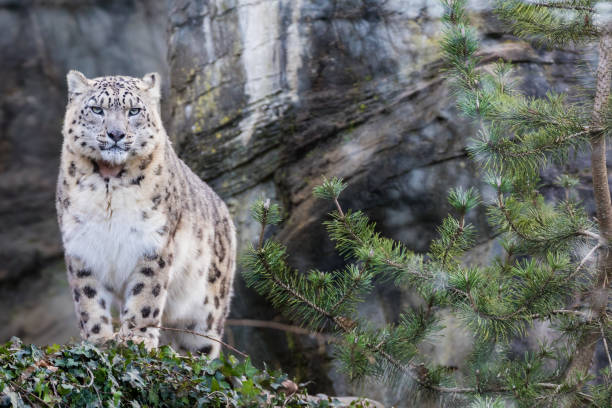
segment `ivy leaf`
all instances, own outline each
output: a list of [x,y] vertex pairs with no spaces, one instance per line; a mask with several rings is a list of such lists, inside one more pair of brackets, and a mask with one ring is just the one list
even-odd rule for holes
[[252,398],[258,395],[259,393],[252,379],[248,379],[248,380],[243,382],[241,389],[239,391],[247,397]]
[[246,359],[244,363],[244,372],[243,370],[244,375],[250,378],[256,375],[258,371],[251,363],[250,359]]

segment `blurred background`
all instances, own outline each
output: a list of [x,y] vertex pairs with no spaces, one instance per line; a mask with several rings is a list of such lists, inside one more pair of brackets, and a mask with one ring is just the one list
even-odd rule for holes
[[[283,205],[286,220],[270,233],[288,245],[293,266],[326,270],[343,266],[321,224],[331,206],[312,197],[312,188],[320,182],[322,175],[343,177],[350,184],[341,201],[345,208],[363,209],[376,221],[380,232],[402,241],[417,252],[426,250],[447,210],[446,193],[453,186],[474,186],[488,197],[464,146],[477,129],[458,115],[442,73],[437,42],[441,35],[441,5],[430,0],[0,0],[0,342],[15,336],[37,344],[62,343],[79,336],[65,276],[61,243],[55,216],[54,195],[62,137],[60,132],[66,100],[65,74],[75,68],[89,77],[116,74],[139,76],[155,70],[163,76],[163,116],[166,129],[182,159],[227,201],[236,223],[241,247],[257,238],[258,228],[249,218],[248,208],[257,198],[267,197]],[[251,355],[256,363],[282,368],[302,381],[312,380],[311,391],[333,394],[363,394],[389,404],[400,401],[401,389],[370,384],[350,385],[335,369],[330,348],[311,335],[260,327],[258,322],[286,322],[238,278],[225,340]],[[591,55],[591,49],[543,50],[503,33],[485,0],[472,0],[470,10],[482,36],[484,63],[502,59],[516,63],[517,79],[529,94],[541,96],[548,90],[566,91],[581,78],[576,73],[577,60]],[[420,302],[414,295],[381,285],[361,310],[376,321],[394,321],[402,309]],[[444,337],[430,352],[443,364],[460,369],[471,342],[449,316]],[[469,254],[470,261],[485,262],[497,253],[483,208],[469,219],[479,230],[479,246]],[[590,181],[585,159],[578,155],[566,169],[550,168],[542,179],[548,194],[560,194],[551,183],[561,170],[579,175],[587,192]],[[592,199],[585,193],[582,198],[592,212]]]

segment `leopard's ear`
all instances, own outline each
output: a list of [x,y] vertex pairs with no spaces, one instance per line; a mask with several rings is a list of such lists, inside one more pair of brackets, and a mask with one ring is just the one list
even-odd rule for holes
[[142,81],[144,85],[144,89],[150,94],[153,99],[159,100],[161,96],[161,77],[159,73],[154,72],[146,74],[142,77]]
[[75,70],[70,70],[67,75],[67,79],[68,89],[69,95],[77,95],[83,93],[90,87],[90,83],[88,79],[80,72]]

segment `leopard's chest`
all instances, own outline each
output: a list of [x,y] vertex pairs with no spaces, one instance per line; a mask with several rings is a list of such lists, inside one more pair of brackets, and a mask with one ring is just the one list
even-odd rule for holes
[[[129,187],[113,185],[112,179],[108,188],[103,181],[94,180],[97,184],[95,189],[76,189],[68,195],[71,204],[67,213],[63,216],[62,227],[64,245],[67,255],[80,258],[102,282],[119,291],[142,257],[157,252],[164,244],[166,234],[160,233],[166,223],[166,216],[160,211],[152,209],[153,205],[149,193],[138,187]],[[83,184],[90,186],[91,181],[82,180]]]

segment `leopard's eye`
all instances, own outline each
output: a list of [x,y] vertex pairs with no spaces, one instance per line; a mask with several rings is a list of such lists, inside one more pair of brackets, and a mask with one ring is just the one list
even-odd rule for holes
[[138,114],[141,110],[140,108],[131,108],[129,111],[129,116],[134,116]]
[[93,106],[89,109],[91,109],[93,113],[100,115],[103,115],[103,109],[99,107],[95,106]]

